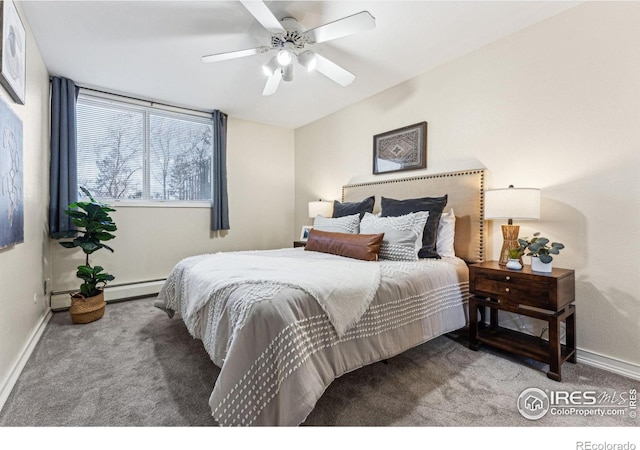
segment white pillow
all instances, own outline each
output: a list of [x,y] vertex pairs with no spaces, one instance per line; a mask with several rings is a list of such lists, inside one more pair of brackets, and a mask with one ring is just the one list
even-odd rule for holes
[[414,261],[418,260],[418,252],[422,247],[422,237],[425,225],[429,215],[428,211],[421,211],[401,216],[378,217],[370,213],[366,213],[360,223],[360,234],[371,234],[384,233],[382,244],[380,249],[379,258],[382,259],[398,261]]
[[436,252],[442,257],[455,257],[454,243],[455,227],[455,216],[453,208],[449,212],[442,214],[438,226],[436,244]]
[[314,221],[313,228],[320,231],[345,233],[358,234],[359,230],[360,216],[358,213],[353,215],[344,216],[336,218],[329,218],[319,215],[315,217]]

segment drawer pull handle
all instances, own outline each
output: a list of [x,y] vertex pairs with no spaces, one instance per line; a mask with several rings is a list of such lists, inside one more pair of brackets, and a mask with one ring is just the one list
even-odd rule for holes
[[505,288],[505,292],[510,292],[510,289],[509,288]]
[[509,281],[511,279],[510,276],[506,276],[506,281]]

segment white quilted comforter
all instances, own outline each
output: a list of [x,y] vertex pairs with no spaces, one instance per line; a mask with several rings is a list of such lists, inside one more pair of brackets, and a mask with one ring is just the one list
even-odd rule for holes
[[347,258],[297,248],[268,251],[223,253],[187,258],[176,265],[161,290],[155,305],[173,315],[174,311],[181,315],[190,333],[202,341],[212,361],[222,369],[209,400],[213,415],[220,425],[297,425],[303,422],[328,385],[338,376],[362,366],[390,357],[444,333],[461,328],[466,324],[466,303],[468,296],[468,271],[464,262],[456,258],[410,262],[362,262]]

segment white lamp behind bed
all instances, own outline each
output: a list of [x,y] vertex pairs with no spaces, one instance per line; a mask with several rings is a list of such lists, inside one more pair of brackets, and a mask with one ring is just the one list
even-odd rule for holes
[[317,200],[319,201],[312,201],[308,203],[308,214],[310,218],[314,218],[318,215],[325,217],[331,217],[333,212],[333,202],[328,201]]
[[503,243],[500,254],[499,265],[506,265],[509,258],[509,250],[518,247],[518,243],[519,225],[513,225],[513,219],[522,220],[538,220],[540,217],[540,190],[532,188],[515,188],[511,184],[509,188],[489,190],[485,191],[485,220],[508,220],[508,225],[502,225]]

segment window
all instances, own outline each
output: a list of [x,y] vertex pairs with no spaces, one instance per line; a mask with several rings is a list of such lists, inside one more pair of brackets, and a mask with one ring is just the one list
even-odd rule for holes
[[127,102],[97,97],[81,91],[77,104],[78,185],[86,187],[95,197],[110,199],[164,201],[168,200],[187,201],[206,201],[211,199],[211,176],[213,129],[211,118],[203,115],[170,111],[138,102]]

